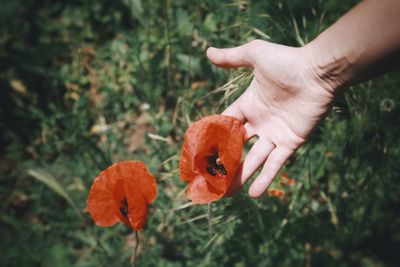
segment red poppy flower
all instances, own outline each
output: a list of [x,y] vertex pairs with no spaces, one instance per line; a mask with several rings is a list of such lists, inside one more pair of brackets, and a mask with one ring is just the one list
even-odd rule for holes
[[157,196],[157,185],[154,177],[148,171],[144,163],[140,161],[124,161],[114,164],[103,171],[95,179],[90,190],[87,203],[89,212],[97,225],[102,226],[110,226],[120,221],[130,227],[134,230],[138,231],[142,229],[146,221],[147,211],[147,207]]
[[233,117],[222,115],[210,115],[192,124],[185,133],[184,141],[179,166],[181,179],[188,182],[187,196],[194,203],[208,203],[219,199],[226,193],[238,169],[241,159],[243,146],[245,139],[245,130],[241,122]]

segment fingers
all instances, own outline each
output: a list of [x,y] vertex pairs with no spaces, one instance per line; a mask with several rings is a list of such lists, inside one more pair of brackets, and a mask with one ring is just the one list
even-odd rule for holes
[[264,139],[260,138],[252,147],[248,153],[240,169],[234,179],[230,188],[229,187],[228,195],[236,193],[246,182],[256,171],[260,165],[264,163],[268,156],[275,147],[272,143]]
[[260,197],[265,191],[272,182],[274,178],[286,161],[291,155],[294,151],[292,150],[280,147],[276,147],[270,154],[267,159],[261,172],[249,189],[249,193],[250,197],[255,198]]
[[256,133],[254,129],[250,125],[247,121],[244,125],[244,127],[246,131],[246,138],[244,139],[248,140],[257,135],[256,134]]
[[207,56],[212,62],[214,64],[218,66],[227,68],[234,67],[243,67],[241,66],[253,67],[257,56],[255,52],[255,48],[260,45],[260,41],[253,41],[238,47],[221,49],[216,48],[212,47],[208,48],[207,52]]

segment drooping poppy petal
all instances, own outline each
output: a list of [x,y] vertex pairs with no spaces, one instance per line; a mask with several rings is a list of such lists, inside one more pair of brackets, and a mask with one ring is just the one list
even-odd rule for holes
[[137,161],[124,161],[114,164],[103,171],[95,179],[90,190],[88,198],[88,210],[96,224],[102,226],[110,226],[120,221],[137,231],[142,229],[146,221],[147,213],[147,207],[157,196],[157,185],[154,177],[148,171],[143,162]]
[[187,194],[193,203],[208,203],[220,198],[221,196],[221,191],[218,191],[213,188],[202,176],[198,176],[197,178],[192,180],[189,184],[187,190]]
[[118,215],[115,211],[116,205],[113,195],[114,195],[114,191],[115,185],[118,181],[118,177],[115,173],[115,168],[110,167],[100,173],[100,175],[96,177],[91,187],[88,198],[88,209],[93,219],[97,225],[102,226],[110,226],[115,224],[119,221]]
[[187,193],[189,198],[194,203],[208,203],[219,199],[226,193],[238,169],[241,160],[244,141],[245,141],[245,130],[241,122],[235,118],[223,115],[210,115],[192,124],[188,129],[185,134],[179,166],[181,179],[189,183]]

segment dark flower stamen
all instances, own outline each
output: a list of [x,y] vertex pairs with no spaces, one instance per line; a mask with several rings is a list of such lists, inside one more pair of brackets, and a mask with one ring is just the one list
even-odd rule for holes
[[207,162],[208,162],[206,167],[209,174],[213,176],[220,175],[218,176],[223,176],[227,175],[227,172],[219,157],[217,152],[214,152],[212,156],[207,157]]
[[120,208],[121,209],[119,209],[121,213],[123,216],[123,217],[127,218],[128,216],[128,203],[126,198],[125,197],[122,201],[121,199]]

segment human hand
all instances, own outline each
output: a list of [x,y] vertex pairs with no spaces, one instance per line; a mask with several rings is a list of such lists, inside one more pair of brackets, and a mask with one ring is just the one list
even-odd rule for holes
[[249,189],[249,195],[254,198],[259,197],[264,193],[286,161],[305,140],[315,126],[324,115],[333,99],[334,83],[328,78],[323,80],[315,72],[310,56],[306,48],[293,48],[259,40],[255,40],[239,47],[224,49],[208,48],[207,53],[208,58],[217,66],[230,68],[244,66],[254,68],[254,78],[245,92],[222,113],[238,118],[243,122],[249,139],[254,136],[258,136],[258,139],[247,154],[237,175],[229,191],[231,195],[239,190],[243,185],[255,172],[263,164],[262,170]]

